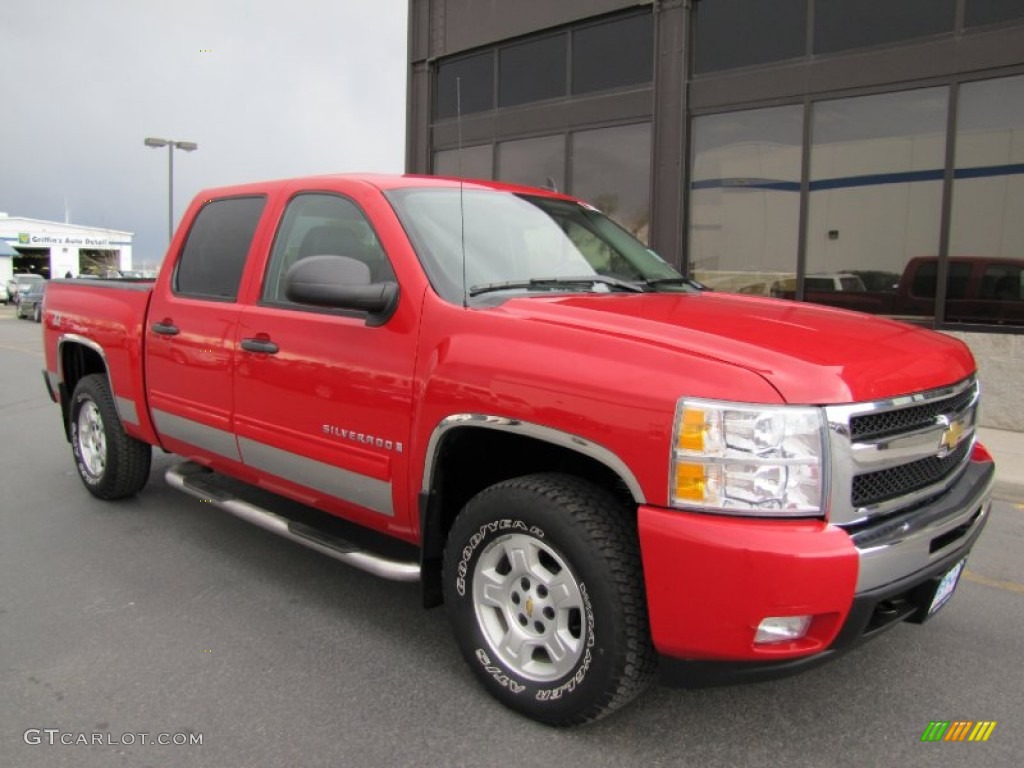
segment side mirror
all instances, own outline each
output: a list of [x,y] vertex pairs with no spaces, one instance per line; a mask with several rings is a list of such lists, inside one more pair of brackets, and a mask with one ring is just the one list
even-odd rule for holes
[[349,257],[336,255],[316,255],[300,259],[287,270],[284,277],[285,295],[290,301],[317,306],[358,311],[368,313],[367,325],[376,326],[387,322],[397,307],[400,288],[396,282],[371,283],[370,268],[363,262]]

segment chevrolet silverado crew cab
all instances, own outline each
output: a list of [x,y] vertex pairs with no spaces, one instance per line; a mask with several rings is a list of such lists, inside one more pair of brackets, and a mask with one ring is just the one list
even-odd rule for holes
[[155,283],[53,280],[44,300],[46,385],[61,414],[80,479],[93,496],[114,500],[140,492],[149,477],[151,446],[182,457],[165,475],[172,486],[285,537],[383,577],[420,583],[425,605],[445,604],[461,653],[482,684],[504,704],[541,722],[564,725],[590,721],[632,700],[659,669],[666,679],[693,686],[782,675],[832,657],[902,620],[922,622],[946,604],[989,514],[993,461],[974,436],[979,393],[974,359],[959,341],[902,323],[825,307],[702,291],[594,207],[564,195],[503,184],[420,177],[326,176],[206,190],[190,205]]

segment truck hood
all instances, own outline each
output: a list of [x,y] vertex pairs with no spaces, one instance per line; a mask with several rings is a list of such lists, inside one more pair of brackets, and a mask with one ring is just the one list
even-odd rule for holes
[[503,303],[499,310],[532,322],[553,324],[585,334],[610,335],[673,350],[688,356],[708,358],[744,368],[763,376],[788,403],[831,404],[874,400],[936,388],[960,381],[975,372],[974,358],[964,344],[947,336],[897,321],[804,303],[713,293],[685,294],[655,293],[516,298]]

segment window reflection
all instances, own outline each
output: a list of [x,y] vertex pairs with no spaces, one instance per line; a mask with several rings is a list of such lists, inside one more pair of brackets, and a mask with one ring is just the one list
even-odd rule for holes
[[592,204],[645,243],[649,241],[651,160],[651,123],[636,124],[578,132],[572,135],[572,194]]
[[567,42],[565,34],[536,39],[499,49],[499,107],[507,107],[565,95],[567,88]]
[[956,0],[855,0],[815,0],[814,21],[814,49],[817,54],[896,42],[917,37],[953,32]]
[[436,79],[435,114],[437,118],[451,118],[458,116],[460,108],[463,115],[489,110],[494,107],[493,69],[494,54],[490,51],[440,63],[438,67]]
[[525,184],[529,186],[539,186],[560,191],[565,188],[565,135],[526,138],[515,141],[504,141],[498,145],[498,179],[516,184]]
[[950,241],[950,263],[961,264],[966,274],[962,289],[956,288],[951,277],[945,308],[945,319],[949,322],[1008,324],[1024,325],[1022,268],[1024,264],[1024,75],[963,84],[960,89]]
[[649,82],[653,79],[653,17],[650,12],[585,27],[572,32],[572,93],[579,94]]
[[693,152],[690,219],[689,274],[710,287],[725,291],[793,297],[796,285],[803,107],[791,106],[700,117],[693,122]]
[[1024,18],[1024,4],[1019,0],[966,0],[965,17],[965,26],[969,27]]
[[[934,287],[940,231],[948,88],[931,88],[816,103],[813,108],[813,140],[810,170],[811,179],[807,229],[807,277],[805,300],[874,313],[919,316],[934,315]],[[831,280],[831,290],[820,290],[816,278]],[[859,277],[860,286],[847,278]]]
[[807,0],[711,0],[696,3],[695,70],[699,74],[713,71],[773,62],[804,55],[806,47],[806,30]]
[[434,153],[433,161],[434,175],[468,178],[487,179],[493,179],[492,158],[492,145],[479,145],[460,149],[443,150]]
[[543,137],[503,142],[499,144],[497,152],[498,166],[497,178],[503,181],[537,187],[543,187],[560,191],[564,190],[565,162],[565,135]]

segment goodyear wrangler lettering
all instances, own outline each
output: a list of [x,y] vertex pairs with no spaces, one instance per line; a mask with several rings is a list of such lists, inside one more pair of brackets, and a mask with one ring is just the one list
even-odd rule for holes
[[457,568],[458,575],[456,582],[456,588],[460,596],[465,596],[465,578],[468,572],[470,560],[475,550],[488,533],[494,533],[500,531],[520,530],[528,532],[540,538],[544,538],[544,532],[536,526],[528,526],[520,520],[502,519],[480,526],[479,530],[470,537],[469,543],[463,550],[461,559]]

